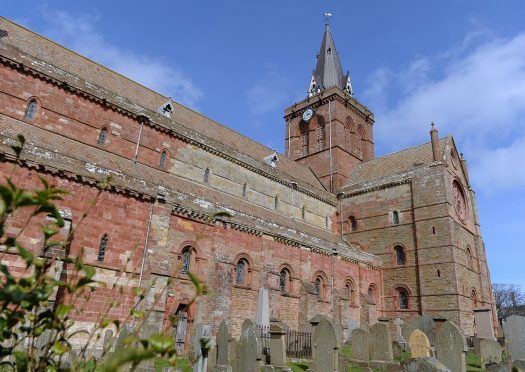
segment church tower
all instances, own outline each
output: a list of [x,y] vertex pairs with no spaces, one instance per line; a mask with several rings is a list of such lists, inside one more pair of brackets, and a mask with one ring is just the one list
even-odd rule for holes
[[335,193],[338,188],[344,184],[355,165],[374,157],[373,127],[374,121],[374,114],[354,98],[349,73],[344,74],[327,18],[321,47],[317,59],[317,63],[311,78],[307,98],[286,109],[284,116],[286,123],[285,155],[303,165],[310,167],[314,173],[321,181],[327,190]]

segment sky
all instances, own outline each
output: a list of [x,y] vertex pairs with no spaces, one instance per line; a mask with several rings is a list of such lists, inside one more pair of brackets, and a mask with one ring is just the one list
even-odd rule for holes
[[324,12],[332,12],[331,28],[344,70],[350,71],[355,97],[375,113],[374,137],[377,157],[429,141],[430,122],[434,121],[441,136],[452,134],[459,149],[468,161],[470,178],[477,197],[480,222],[493,282],[521,285],[525,291],[525,11],[525,1],[408,0],[404,1],[355,0],[173,1],[135,1],[3,0],[1,14],[165,95],[277,151],[284,152],[284,108],[305,98],[323,34]]

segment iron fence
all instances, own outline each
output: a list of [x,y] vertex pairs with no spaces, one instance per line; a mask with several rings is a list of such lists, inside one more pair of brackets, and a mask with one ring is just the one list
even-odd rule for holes
[[269,332],[270,328],[269,326],[265,326],[257,325],[257,329],[258,329],[262,344],[262,347],[263,359],[266,365],[270,365],[270,334]]
[[288,330],[286,334],[286,354],[288,357],[303,358],[311,358],[312,354],[312,346],[311,342],[312,338],[312,334],[308,332],[301,332],[292,330]]

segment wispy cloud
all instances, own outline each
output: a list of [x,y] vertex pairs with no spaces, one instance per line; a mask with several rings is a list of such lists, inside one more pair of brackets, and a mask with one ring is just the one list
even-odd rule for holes
[[258,115],[267,113],[279,109],[281,109],[290,102],[290,96],[287,87],[289,86],[287,78],[281,75],[274,66],[268,65],[266,68],[266,72],[260,79],[256,81],[252,87],[247,90],[246,95],[247,102],[251,112]]
[[[405,68],[397,71],[383,67],[371,75],[371,86],[364,94],[376,108],[376,139],[384,146],[384,150],[389,151],[428,141],[429,122],[436,121],[440,135],[453,134],[458,145],[470,162],[471,176],[476,188],[488,192],[498,189],[519,188],[525,185],[525,135],[525,32],[508,39],[494,38],[486,40],[488,33],[483,32],[484,42],[479,42],[480,35],[470,34],[460,46],[437,56],[419,57]],[[397,98],[385,103],[385,96]]]
[[42,6],[41,11],[46,22],[47,29],[43,32],[46,36],[95,61],[158,92],[172,97],[179,102],[195,108],[198,102],[203,96],[202,92],[185,73],[171,63],[164,61],[159,57],[151,57],[137,54],[111,44],[97,30],[96,24],[99,17],[95,15],[73,15],[64,11],[53,10]]

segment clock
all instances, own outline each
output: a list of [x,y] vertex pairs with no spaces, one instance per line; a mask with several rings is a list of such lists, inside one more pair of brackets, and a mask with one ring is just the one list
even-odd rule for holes
[[303,113],[302,118],[305,122],[309,122],[312,118],[314,114],[314,112],[311,108],[307,108]]

